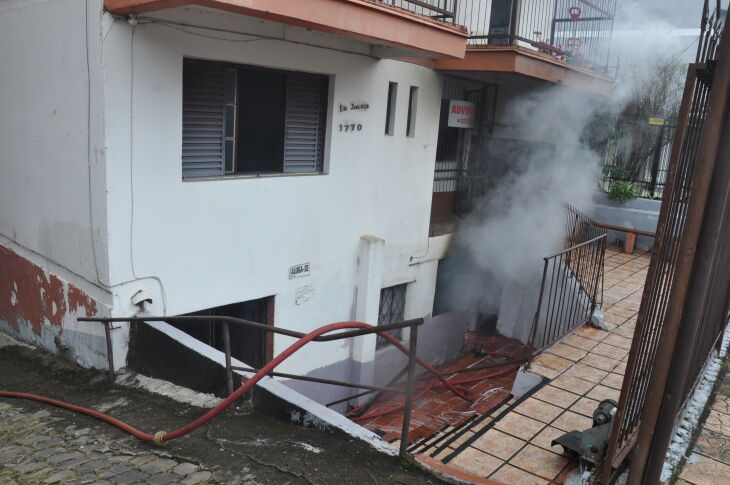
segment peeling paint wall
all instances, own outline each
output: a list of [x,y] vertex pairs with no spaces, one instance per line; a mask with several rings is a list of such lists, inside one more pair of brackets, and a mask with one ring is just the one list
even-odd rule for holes
[[91,286],[81,280],[74,283],[50,272],[47,268],[33,262],[9,247],[0,244],[0,330],[24,341],[41,346],[54,353],[59,353],[87,367],[106,367],[106,346],[103,328],[96,323],[78,323],[76,317],[95,315],[109,315],[109,307],[103,300],[105,295],[110,298],[110,294],[95,287],[93,296],[80,287]]

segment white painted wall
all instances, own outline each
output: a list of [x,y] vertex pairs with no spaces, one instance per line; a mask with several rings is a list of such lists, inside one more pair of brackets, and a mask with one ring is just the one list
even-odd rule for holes
[[[195,8],[170,10],[166,17],[193,24],[208,24],[247,33],[298,40],[294,42],[199,30],[187,34],[184,27],[141,22],[134,28],[124,21],[113,22],[104,41],[105,117],[108,199],[110,279],[115,286],[115,313],[130,314],[129,296],[142,287],[153,294],[151,313],[177,314],[276,294],[275,325],[306,332],[327,323],[352,319],[357,315],[358,249],[361,236],[370,235],[384,240],[382,285],[416,281],[430,270],[435,276],[435,266],[409,266],[410,257],[426,253],[441,85],[438,73],[410,63],[374,59],[360,44],[231,14]],[[330,124],[336,127],[340,122],[355,121],[364,124],[361,133],[340,133],[330,126],[326,175],[282,176],[182,182],[181,175],[181,133],[182,59],[186,56],[321,73],[331,75]],[[315,344],[315,350],[296,354],[281,370],[305,372],[352,357],[350,341]],[[407,318],[430,314],[434,288],[416,283],[409,288]],[[388,81],[399,82],[395,136],[383,135]],[[416,136],[405,137],[408,92],[411,85],[419,87]],[[360,114],[338,113],[336,105],[353,101],[367,101],[371,109]],[[288,280],[288,266],[311,262],[311,277]],[[297,305],[296,290],[306,285],[313,289],[313,298]],[[275,354],[293,342],[290,338],[276,337]],[[304,45],[325,42],[331,49]]]
[[0,234],[94,284],[107,281],[104,184],[104,155],[101,144],[101,84],[95,82],[100,74],[99,49],[101,0],[90,0],[88,14],[85,2],[74,0],[37,1],[27,0],[8,0],[0,4],[0,205]]
[[[102,1],[98,0],[81,1],[75,0],[7,0],[0,3],[0,161],[0,252],[19,255],[25,262],[9,269],[1,278],[14,284],[19,296],[0,293],[0,298],[10,299],[11,307],[7,322],[0,314],[0,330],[55,352],[63,351],[84,366],[106,367],[104,332],[98,324],[76,322],[76,317],[86,313],[72,301],[76,287],[95,304],[99,314],[108,314],[112,295],[107,291],[108,273],[106,226],[105,163],[101,128],[103,123],[100,47]],[[27,321],[28,308],[44,301],[43,287],[38,292],[27,274],[40,267],[38,281],[58,278],[62,289],[42,315],[43,321]],[[47,318],[53,318],[56,324],[52,325]]]

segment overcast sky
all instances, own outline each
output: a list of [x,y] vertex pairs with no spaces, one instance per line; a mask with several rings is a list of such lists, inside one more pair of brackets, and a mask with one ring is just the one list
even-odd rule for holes
[[[699,28],[704,0],[617,0],[616,29],[632,28],[644,21],[656,24],[661,23],[679,28]],[[722,0],[723,8],[726,8],[728,0]],[[716,0],[711,0],[713,7]]]
[[[617,7],[610,64],[615,65],[618,58],[623,66],[654,57],[658,54],[678,56],[684,62],[691,62],[696,52],[696,42],[698,38],[704,0],[617,0]],[[722,0],[722,7],[727,9],[728,0]],[[716,4],[715,0],[711,0],[711,11]]]

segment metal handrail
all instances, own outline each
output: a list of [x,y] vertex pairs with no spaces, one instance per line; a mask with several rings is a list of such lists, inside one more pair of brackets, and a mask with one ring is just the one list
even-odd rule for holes
[[[424,323],[423,317],[399,322],[325,335],[312,339],[316,342],[327,342],[410,327],[406,387],[405,391],[390,386],[380,386],[304,376],[293,374],[274,372],[269,373],[270,376],[275,376],[339,386],[366,389],[368,393],[377,391],[405,394],[405,398],[400,448],[400,457],[406,457],[413,397],[415,386],[415,368],[417,353],[417,341],[418,327]],[[113,351],[111,340],[111,324],[115,322],[124,322],[135,323],[156,321],[173,322],[189,322],[206,323],[219,320],[222,324],[228,395],[234,393],[233,370],[257,373],[258,369],[249,368],[232,365],[229,324],[233,324],[296,338],[304,338],[307,334],[234,317],[222,316],[187,316],[107,317],[78,317],[76,321],[100,323],[104,325],[105,330],[109,376],[112,383],[115,378]],[[350,400],[363,394],[359,394],[345,399]]]

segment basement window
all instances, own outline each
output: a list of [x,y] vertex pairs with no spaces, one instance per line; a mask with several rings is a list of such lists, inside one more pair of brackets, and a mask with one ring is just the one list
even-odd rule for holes
[[[385,325],[404,321],[407,283],[381,289],[378,321],[378,325]],[[382,348],[390,344],[390,341],[377,334],[376,345],[376,349]],[[397,329],[386,332],[398,340],[402,340],[402,329]]]
[[282,173],[321,173],[323,168],[328,102],[328,76],[308,73],[270,69],[212,61],[183,59],[183,76],[182,179],[190,179],[239,175],[260,175]]
[[395,112],[397,97],[397,91],[398,83],[394,82],[389,82],[387,97],[386,115],[385,130],[385,135],[393,135],[394,133]]

